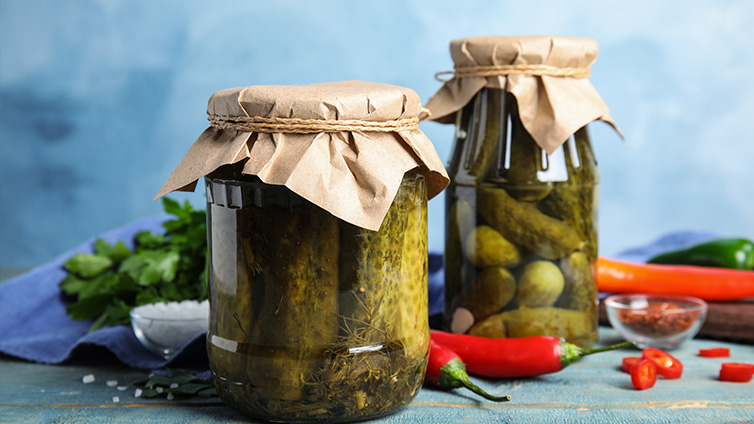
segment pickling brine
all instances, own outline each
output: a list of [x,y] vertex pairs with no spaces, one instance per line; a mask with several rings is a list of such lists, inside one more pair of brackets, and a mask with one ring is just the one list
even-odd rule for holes
[[264,184],[255,177],[239,175],[234,179],[207,178],[210,261],[211,311],[208,350],[213,378],[223,402],[248,415],[272,421],[318,421],[335,422],[360,420],[387,414],[407,404],[416,396],[423,382],[429,345],[427,282],[427,197],[424,177],[416,172],[406,175],[379,231],[371,231],[345,222],[283,187]]
[[445,324],[452,331],[491,337],[521,337],[533,335],[549,335],[561,337],[584,348],[597,342],[597,293],[594,269],[597,253],[597,208],[599,175],[586,126],[580,129],[551,155],[537,145],[521,123],[515,97],[504,90],[484,88],[457,116],[455,145],[448,169],[451,181],[446,193],[446,303]]

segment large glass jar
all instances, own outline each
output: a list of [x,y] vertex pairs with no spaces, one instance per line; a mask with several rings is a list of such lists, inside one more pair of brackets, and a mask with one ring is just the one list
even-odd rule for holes
[[271,421],[313,421],[340,422],[361,420],[388,414],[409,403],[417,394],[424,379],[429,343],[427,284],[427,191],[424,176],[413,172],[407,173],[379,231],[369,231],[341,220],[282,186],[268,185],[254,177],[227,170],[206,177],[210,253],[210,297],[211,309],[208,351],[212,375],[223,402],[247,415]]
[[553,335],[584,347],[592,346],[598,339],[598,317],[595,266],[597,255],[597,187],[599,176],[586,125],[581,128],[549,156],[533,139],[522,124],[514,95],[502,89],[483,88],[456,114],[456,139],[448,169],[451,182],[446,193],[446,287],[445,324],[452,331],[491,337],[520,337],[534,335]]

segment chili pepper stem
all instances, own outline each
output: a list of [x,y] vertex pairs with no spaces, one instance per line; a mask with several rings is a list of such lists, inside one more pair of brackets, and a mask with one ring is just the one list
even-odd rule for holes
[[560,341],[560,347],[561,351],[560,358],[560,362],[563,368],[580,359],[585,356],[597,353],[627,348],[636,345],[635,341],[629,341],[601,348],[587,349],[583,349],[573,344]]
[[488,393],[470,381],[463,362],[458,359],[453,359],[441,368],[439,385],[442,387],[451,388],[457,388],[464,387],[481,396],[488,400],[499,402],[511,401],[511,397],[509,395],[501,396],[495,396]]

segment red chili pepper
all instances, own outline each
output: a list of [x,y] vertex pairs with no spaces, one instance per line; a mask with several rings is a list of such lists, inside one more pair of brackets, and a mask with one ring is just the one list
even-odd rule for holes
[[715,348],[708,348],[699,350],[699,356],[704,357],[711,358],[730,357],[730,349],[725,347],[717,347]]
[[642,357],[653,362],[656,368],[657,374],[670,379],[677,379],[681,377],[683,371],[683,367],[682,363],[668,353],[656,348],[647,348],[642,351]]
[[631,368],[637,363],[643,359],[644,358],[638,357],[625,357],[622,361],[622,371],[627,372],[625,373],[630,373]]
[[754,364],[742,363],[722,363],[719,378],[720,381],[735,382],[747,382],[751,381],[754,374]]
[[723,301],[738,300],[754,296],[754,271],[684,265],[674,265],[644,264],[599,257],[597,263],[597,283],[600,291],[610,293],[642,293],[683,295],[696,297],[709,301]]
[[491,378],[509,378],[534,376],[557,372],[584,356],[605,351],[619,349],[634,345],[633,341],[623,343],[603,348],[593,349],[582,349],[575,345],[562,341],[556,337],[544,336],[534,336],[519,338],[499,338],[495,339],[464,334],[450,333],[438,330],[431,330],[431,339],[457,353],[464,360],[468,373]]
[[639,390],[644,390],[653,387],[657,380],[655,363],[647,359],[642,359],[635,364],[630,370],[632,385]]
[[511,400],[510,396],[495,396],[488,393],[471,382],[465,368],[465,364],[457,354],[451,350],[442,346],[431,340],[428,365],[425,380],[436,386],[444,389],[448,389],[464,387],[489,400],[501,402]]

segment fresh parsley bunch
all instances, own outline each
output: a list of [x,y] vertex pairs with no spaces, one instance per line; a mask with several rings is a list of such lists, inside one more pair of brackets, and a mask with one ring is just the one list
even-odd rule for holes
[[105,326],[129,323],[129,311],[136,306],[162,301],[203,300],[207,298],[208,263],[207,256],[206,211],[194,210],[187,200],[183,206],[170,198],[163,198],[164,211],[177,218],[163,222],[165,234],[154,234],[148,231],[138,233],[135,238],[135,248],[133,252],[121,241],[112,245],[101,239],[96,240],[93,254],[77,254],[65,262],[64,266],[70,274],[59,284],[64,293],[75,296],[76,300],[67,306],[67,312],[73,319],[80,320],[96,319],[89,331]]

